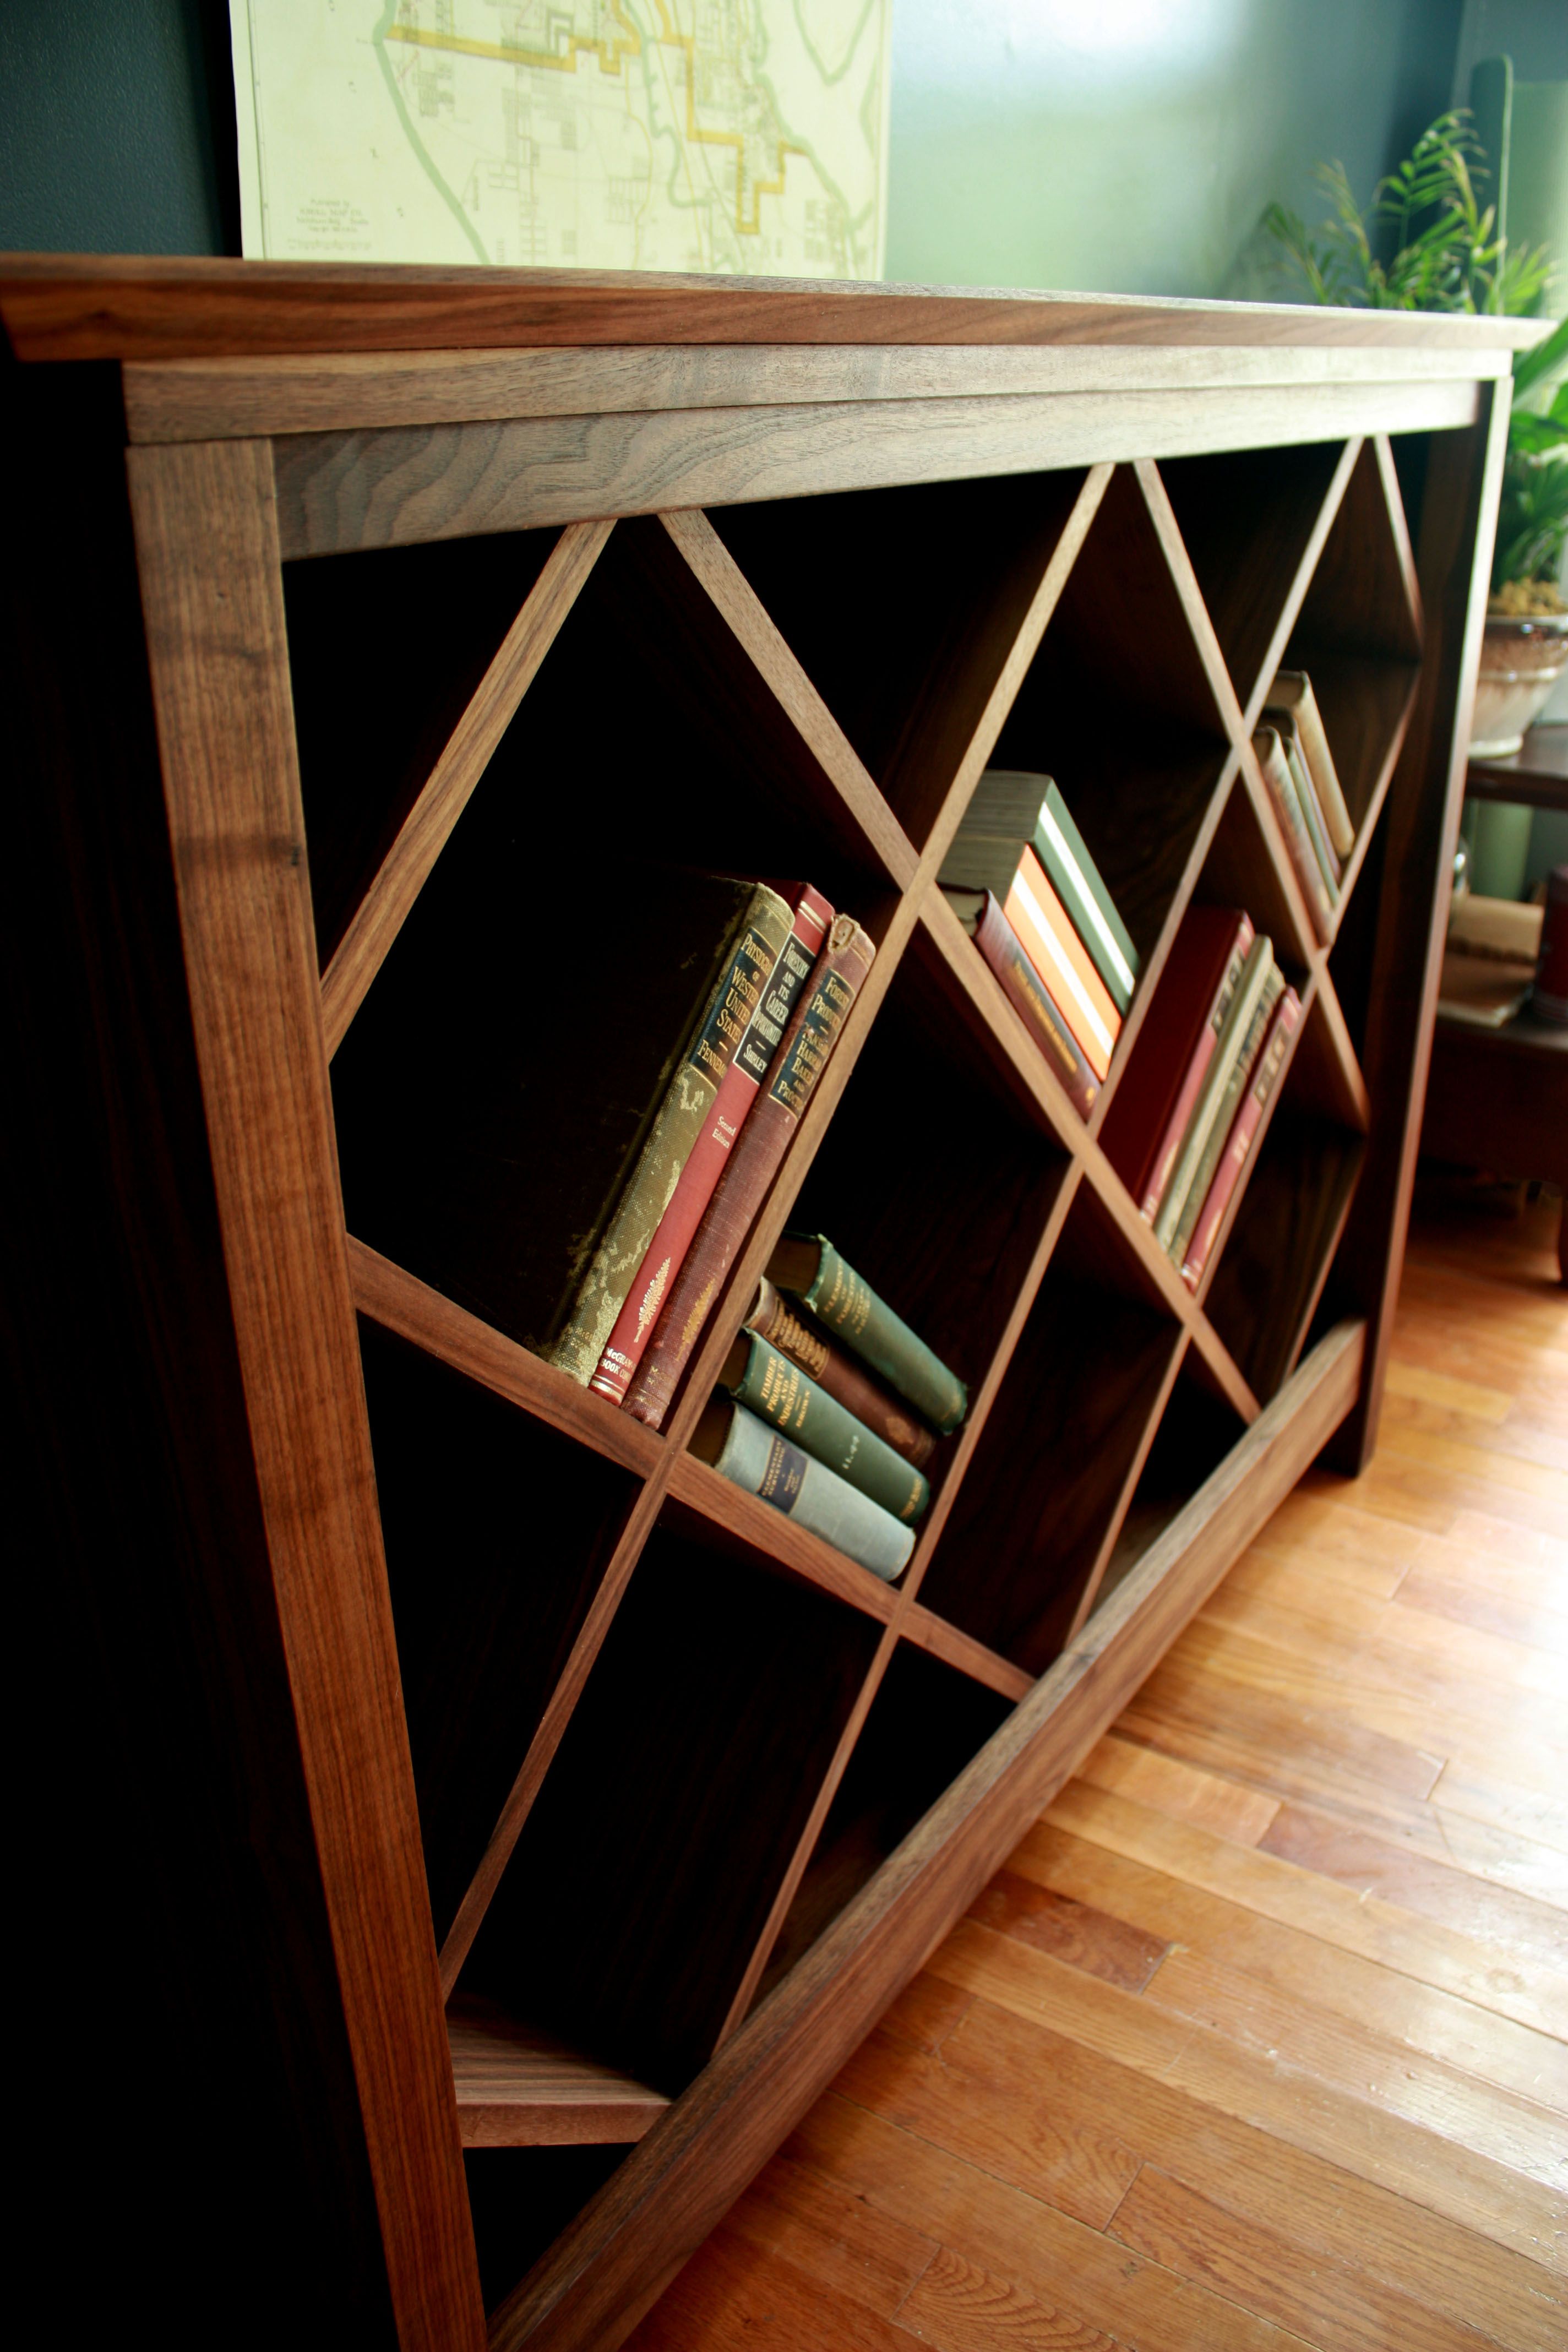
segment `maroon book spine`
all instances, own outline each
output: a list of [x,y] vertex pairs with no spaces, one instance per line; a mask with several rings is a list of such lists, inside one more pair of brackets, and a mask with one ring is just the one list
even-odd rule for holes
[[1231,1198],[1237,1186],[1265,1108],[1279,1079],[1291,1037],[1300,1018],[1300,1003],[1294,989],[1287,988],[1277,1009],[1246,1096],[1238,1110],[1190,1241],[1181,1270],[1187,1286],[1195,1291]]
[[706,1124],[688,1157],[603,1350],[589,1386],[614,1402],[623,1403],[656,1325],[663,1298],[685,1262],[699,1226],[789,1026],[795,1003],[802,993],[835,921],[835,908],[808,884],[795,904],[791,929],[710,1108]]
[[1043,1048],[1047,1059],[1075,1107],[1087,1119],[1100,1087],[1071,1029],[992,893],[988,892],[984,909],[973,934],[974,943],[1009,1000]]
[[905,1403],[794,1310],[765,1276],[745,1328],[758,1335],[913,1466],[921,1468],[932,1454],[936,1439]]
[[670,1285],[623,1408],[650,1427],[659,1428],[710,1308],[744,1241],[875,956],[875,944],[851,917],[840,916],[835,923],[811,985],[803,992],[775,1059],[773,1081],[757,1101],[732,1150],[679,1272]]
[[1238,909],[1200,905],[1189,908],[1172,949],[1105,1123],[1103,1140],[1109,1156],[1146,1219],[1156,1216],[1228,1003],[1255,933],[1250,919]]

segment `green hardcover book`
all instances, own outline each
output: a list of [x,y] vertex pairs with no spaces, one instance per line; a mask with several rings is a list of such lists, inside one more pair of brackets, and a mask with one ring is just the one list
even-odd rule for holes
[[1208,1066],[1155,1222],[1155,1235],[1162,1247],[1169,1253],[1237,1063],[1273,967],[1271,941],[1264,935],[1253,940],[1243,971]]
[[730,959],[666,1091],[646,1140],[575,1297],[568,1321],[550,1360],[581,1385],[588,1385],[647,1250],[792,929],[792,908],[777,892],[759,883],[755,887]]
[[913,1524],[924,1513],[931,1494],[927,1479],[795,1365],[759,1336],[742,1331],[724,1364],[719,1382],[732,1397],[905,1524]]
[[1284,976],[1276,966],[1270,969],[1220,1101],[1209,1138],[1196,1166],[1168,1254],[1181,1268],[1214,1178],[1285,986]]
[[1049,778],[1023,772],[991,770],[982,775],[940,874],[942,885],[991,890],[1005,905],[1025,845],[1033,847],[1119,1011],[1127,1012],[1140,968],[1140,958],[1056,783]]
[[879,1372],[942,1434],[948,1434],[961,1424],[968,1403],[965,1385],[847,1263],[825,1236],[787,1234],[776,1247],[765,1272],[777,1287],[802,1301],[819,1324]]

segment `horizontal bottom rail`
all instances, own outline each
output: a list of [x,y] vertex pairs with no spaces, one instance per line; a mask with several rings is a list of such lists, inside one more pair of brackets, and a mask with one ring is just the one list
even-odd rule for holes
[[621,2341],[833,2077],[1152,1670],[1175,1638],[1297,1482],[1356,1402],[1367,1328],[1357,1319],[1331,1331],[1074,1641],[859,1895],[696,2079],[493,2316],[491,2352],[602,2352]]

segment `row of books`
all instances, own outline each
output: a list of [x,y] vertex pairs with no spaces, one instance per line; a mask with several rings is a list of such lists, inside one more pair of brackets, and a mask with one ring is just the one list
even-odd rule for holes
[[876,955],[875,944],[852,916],[838,913],[813,885],[751,886],[739,919],[727,934],[715,979],[600,1230],[561,1331],[548,1352],[556,1367],[656,1429],[660,1426],[710,1310],[760,1207]]
[[[560,1369],[654,1429],[660,1427],[711,1310],[875,958],[875,944],[852,916],[837,913],[810,884],[780,890],[757,883],[727,943],[717,977],[600,1234],[551,1358]],[[789,1234],[779,1245],[692,1444],[721,1473],[886,1578],[906,1565],[930,1491],[922,1467],[937,1437],[960,1425],[968,1402],[963,1385],[822,1235]]]
[[789,1234],[778,1245],[692,1440],[692,1450],[731,1482],[760,1497],[883,1579],[893,1580],[907,1563],[931,1491],[924,1469],[937,1438],[958,1430],[968,1406],[965,1386],[821,1234]]
[[1308,674],[1281,669],[1273,681],[1254,742],[1267,788],[1284,834],[1289,856],[1321,942],[1332,940],[1342,888],[1343,863],[1353,848],[1354,832]]
[[1140,971],[1140,957],[1056,783],[1047,776],[993,769],[981,776],[939,875],[943,893],[1026,1025],[1037,1036],[1078,1109],[1087,1119],[1104,1080]]
[[1242,1180],[1267,1105],[1281,1074],[1300,1017],[1300,1001],[1279,966],[1270,942],[1242,910],[1194,904],[1183,919],[1107,1127],[1107,1149],[1158,1239],[1191,1289],[1198,1286],[1227,1209]]

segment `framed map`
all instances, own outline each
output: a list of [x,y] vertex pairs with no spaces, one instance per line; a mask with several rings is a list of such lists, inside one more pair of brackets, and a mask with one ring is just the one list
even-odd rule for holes
[[878,278],[884,256],[891,0],[230,0],[238,123],[243,247],[247,257]]

